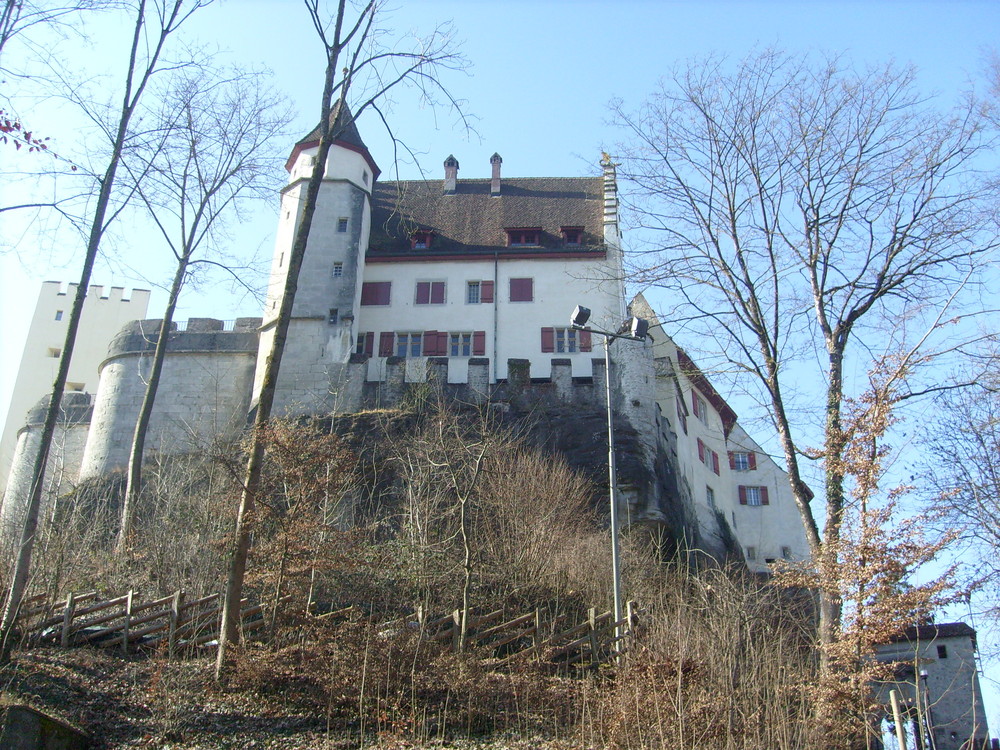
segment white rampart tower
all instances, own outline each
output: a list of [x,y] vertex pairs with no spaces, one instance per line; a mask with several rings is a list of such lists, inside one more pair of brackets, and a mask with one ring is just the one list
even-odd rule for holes
[[[0,443],[0,495],[5,487],[17,441],[17,434],[24,424],[29,412],[52,388],[65,338],[69,315],[76,289],[76,284],[64,285],[56,280],[42,283],[37,304],[29,328]],[[106,357],[109,343],[127,321],[145,318],[150,294],[150,290],[136,289],[127,298],[122,287],[91,286],[85,300],[80,326],[68,375],[67,392],[96,392],[99,366]]]
[[[347,112],[346,118],[335,117],[334,132],[339,131],[330,150],[299,281],[274,405],[276,414],[305,414],[326,413],[336,408],[338,390],[344,386],[344,366],[352,354],[371,216],[371,189],[380,172]],[[258,400],[265,362],[272,343],[274,327],[287,274],[288,262],[319,145],[318,129],[297,143],[286,165],[290,181],[282,192],[276,242],[262,324],[252,403]]]

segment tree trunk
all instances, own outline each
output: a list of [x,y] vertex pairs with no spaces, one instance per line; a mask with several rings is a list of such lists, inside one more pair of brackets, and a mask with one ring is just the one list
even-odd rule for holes
[[[286,341],[302,263],[334,134],[330,122],[331,102],[340,51],[336,46],[328,57],[321,111],[320,138],[316,160],[307,188],[302,217],[295,235],[271,347],[266,359],[238,512],[234,545],[223,604],[215,678],[221,681],[228,665],[229,644],[239,642],[239,608],[250,545],[253,516],[262,473],[265,447],[263,429],[271,414],[281,361]],[[338,41],[344,14],[344,0],[340,1],[338,12],[336,36]],[[344,81],[339,100],[339,112],[343,112],[348,81]]]
[[176,306],[187,272],[190,254],[186,253],[178,263],[171,287],[167,306],[164,312],[153,357],[152,364],[139,416],[135,427],[129,456],[127,486],[121,516],[120,528],[116,546],[116,554],[120,556],[125,552],[132,532],[142,481],[142,467],[145,440],[157,392]]
[[180,9],[181,0],[176,0],[171,18],[164,21],[158,43],[150,54],[148,64],[138,83],[134,83],[139,44],[142,39],[145,22],[145,0],[141,0],[137,9],[123,101],[109,164],[102,178],[78,285],[68,321],[65,341],[42,431],[40,444],[33,468],[33,475],[18,552],[0,626],[0,664],[8,663],[13,645],[13,634],[22,599],[26,589],[37,528],[47,461],[64,391],[83,307],[97,253],[106,227],[105,220],[130,121],[144,89],[155,69],[159,55]]

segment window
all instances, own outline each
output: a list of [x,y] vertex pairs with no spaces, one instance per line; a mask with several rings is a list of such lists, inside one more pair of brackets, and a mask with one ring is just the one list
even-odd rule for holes
[[675,398],[677,415],[683,430],[684,434],[688,434],[686,411],[682,397],[678,394]]
[[55,321],[61,321],[63,317],[63,312],[65,312],[61,310],[57,310],[55,314]]
[[716,510],[716,505],[715,494],[713,488],[707,485],[706,490],[706,500],[709,507]]
[[279,268],[283,266],[283,262],[284,254],[282,251],[279,256]]
[[361,305],[366,306],[384,306],[390,304],[391,282],[364,282],[362,286]]
[[494,282],[490,280],[485,280],[481,281],[471,281],[467,282],[467,291],[466,300],[467,304],[493,303],[494,299]]
[[472,355],[472,333],[450,333],[449,355],[455,357],[468,357]]
[[346,233],[348,230],[348,218],[344,217],[341,217],[338,219],[337,230],[338,233]]
[[562,227],[561,231],[564,245],[571,246],[578,246],[582,244],[583,231],[583,227]]
[[422,353],[422,333],[397,333],[395,350],[396,356],[403,357],[420,357]]
[[948,658],[947,655],[947,649],[945,645],[937,645],[936,649],[937,651],[937,655],[939,659],[944,659]]
[[694,414],[701,422],[707,426],[708,413],[707,404],[696,391],[692,390],[692,409]]
[[414,249],[425,249],[429,248],[433,237],[433,233],[428,231],[416,231],[411,236],[411,247]]
[[374,333],[370,332],[364,332],[358,334],[355,351],[356,354],[362,355],[370,357],[373,355]]
[[48,356],[52,358],[59,358],[61,355],[61,349],[57,348],[48,348]]
[[367,185],[369,180],[369,174],[367,170],[363,170],[363,174],[362,176],[363,182],[366,186]]
[[739,485],[738,490],[739,503],[742,505],[756,506],[769,505],[768,491],[768,487],[756,486],[747,486]]
[[757,557],[756,547],[748,546],[746,549],[746,559],[749,561],[755,561]]
[[334,262],[332,269],[332,278],[339,278],[343,276],[343,263],[339,262]]
[[697,441],[697,448],[699,461],[710,467],[713,472],[718,475],[720,474],[720,466],[718,453],[711,449],[699,438]]
[[417,305],[432,304],[443,304],[445,301],[445,293],[446,287],[444,281],[436,281],[434,282],[416,282],[416,290],[415,301]]
[[786,560],[792,560],[792,552],[790,547],[786,546],[781,546],[781,553],[782,559]]
[[509,280],[510,302],[533,302],[533,278],[512,278]]
[[339,309],[335,308],[329,309],[328,318],[328,324],[333,325],[337,324],[339,321]]
[[84,388],[84,383],[79,383],[67,382],[65,385],[65,390],[72,392],[83,392]]
[[546,353],[565,353],[588,352],[592,350],[591,332],[570,328],[543,327],[541,331],[541,352]]
[[756,458],[754,452],[740,451],[730,451],[729,458],[730,469],[736,471],[748,471],[756,469]]
[[511,228],[506,230],[507,234],[507,243],[509,247],[528,246],[536,246],[540,245],[541,228]]

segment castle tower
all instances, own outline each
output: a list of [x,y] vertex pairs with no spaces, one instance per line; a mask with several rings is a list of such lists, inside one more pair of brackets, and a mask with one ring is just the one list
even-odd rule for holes
[[[274,408],[276,414],[319,414],[328,412],[337,404],[337,393],[342,384],[344,368],[354,350],[357,310],[360,305],[364,259],[369,237],[372,187],[380,171],[360,136],[349,111],[330,115],[334,122],[334,143],[330,150],[306,252],[299,277],[287,342],[281,364]],[[277,236],[262,325],[252,401],[257,401],[285,284],[295,231],[303,211],[308,183],[319,148],[319,127],[296,144],[286,165],[290,178],[282,193]]]
[[[30,411],[51,389],[55,379],[77,284],[65,285],[55,281],[43,282],[29,329],[0,442],[0,495],[6,485],[20,431]],[[109,342],[127,321],[145,317],[150,295],[150,290],[135,289],[127,297],[122,287],[105,288],[97,285],[90,287],[84,303],[80,325],[66,384],[66,392],[94,393],[97,388],[99,365],[105,358]]]

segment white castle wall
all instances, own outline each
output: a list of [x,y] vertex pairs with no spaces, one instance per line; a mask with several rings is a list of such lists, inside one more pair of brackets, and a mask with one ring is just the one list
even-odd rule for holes
[[[156,452],[184,453],[204,449],[218,439],[229,440],[236,438],[245,426],[252,384],[256,346],[256,319],[247,319],[237,331],[223,332],[221,321],[190,321],[187,332],[174,333],[164,365],[146,440],[146,457]],[[80,470],[81,480],[126,467],[130,445],[146,387],[159,320],[136,322],[127,326],[113,343],[109,358],[103,363],[90,431]]]

